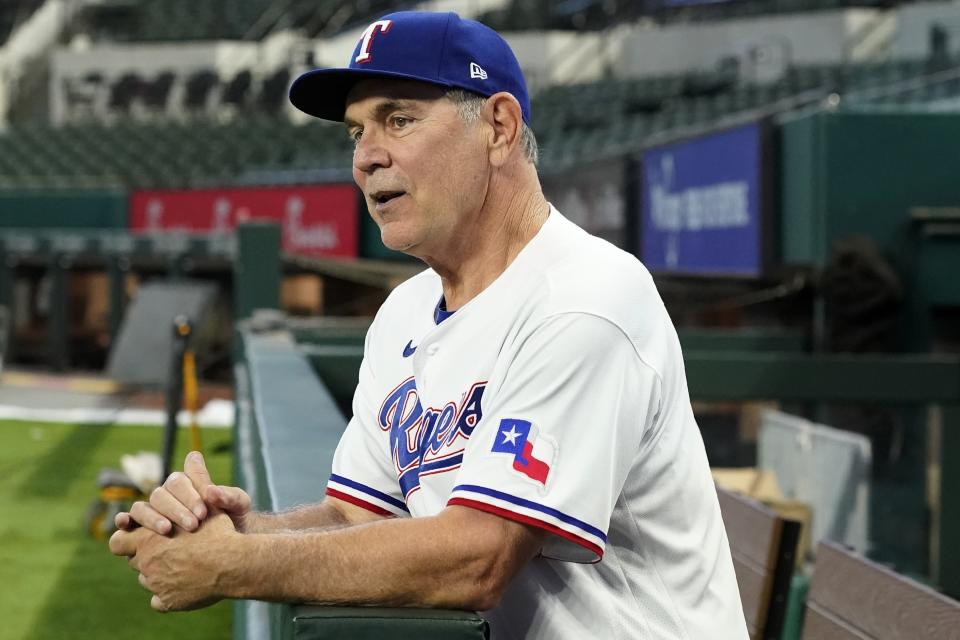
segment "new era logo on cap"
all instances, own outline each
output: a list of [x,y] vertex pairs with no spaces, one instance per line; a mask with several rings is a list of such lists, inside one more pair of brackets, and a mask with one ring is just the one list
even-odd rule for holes
[[489,78],[487,72],[476,63],[471,61],[470,66],[470,77],[474,79],[480,79],[485,80]]
[[448,88],[460,88],[486,97],[502,91],[512,94],[520,104],[524,120],[530,125],[530,100],[520,66],[507,42],[493,30],[478,22],[462,19],[454,13],[438,13],[409,11],[388,14],[371,23],[360,36],[347,67],[314,70],[304,74],[293,83],[290,92],[291,103],[307,113],[322,118],[342,121],[348,94],[356,83],[369,78],[385,78],[420,81]]

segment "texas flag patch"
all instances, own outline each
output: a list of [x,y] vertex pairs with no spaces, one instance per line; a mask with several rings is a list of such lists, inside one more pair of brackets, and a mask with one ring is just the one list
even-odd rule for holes
[[546,436],[539,435],[537,430],[530,421],[506,418],[501,420],[491,451],[495,453],[505,453],[513,456],[513,469],[521,473],[545,487],[548,479],[557,448],[554,442]]

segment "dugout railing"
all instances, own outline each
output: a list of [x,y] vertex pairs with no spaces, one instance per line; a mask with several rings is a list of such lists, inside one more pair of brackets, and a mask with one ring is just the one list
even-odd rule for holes
[[[346,423],[334,399],[297,346],[290,332],[255,319],[242,325],[234,367],[237,407],[235,443],[235,481],[248,491],[257,510],[277,511],[322,500],[335,448]],[[360,607],[328,607],[237,600],[234,611],[234,639],[239,640],[315,640],[335,638],[413,640],[478,640],[488,637],[486,622],[474,612],[462,611]]]

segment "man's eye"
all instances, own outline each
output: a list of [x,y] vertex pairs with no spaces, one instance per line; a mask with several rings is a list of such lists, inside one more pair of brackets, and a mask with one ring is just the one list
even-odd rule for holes
[[394,127],[399,128],[404,128],[410,121],[410,119],[402,116],[396,116],[392,119]]
[[363,132],[362,129],[357,129],[349,134],[350,138],[354,143],[358,143]]

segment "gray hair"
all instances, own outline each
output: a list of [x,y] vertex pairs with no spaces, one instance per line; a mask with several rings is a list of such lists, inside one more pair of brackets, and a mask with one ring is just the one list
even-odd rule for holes
[[[469,91],[460,89],[450,89],[445,93],[445,97],[455,103],[462,119],[468,123],[476,122],[480,116],[482,108],[486,101],[485,97]],[[522,122],[520,138],[520,142],[526,159],[536,166],[538,161],[538,145],[534,134],[526,122]]]

